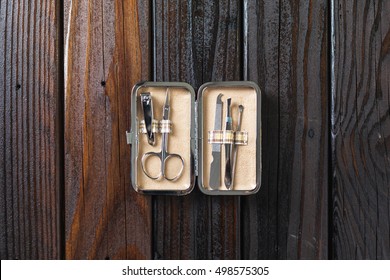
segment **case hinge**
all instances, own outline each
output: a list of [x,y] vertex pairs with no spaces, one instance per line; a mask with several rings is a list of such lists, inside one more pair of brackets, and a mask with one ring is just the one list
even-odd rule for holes
[[194,141],[196,142],[194,144],[195,148],[194,155],[195,167],[195,171],[194,169],[195,176],[198,176],[199,161],[198,154],[199,156],[198,143],[199,142],[198,135],[198,103],[199,102],[195,101],[195,122],[194,126],[195,132],[195,137]]

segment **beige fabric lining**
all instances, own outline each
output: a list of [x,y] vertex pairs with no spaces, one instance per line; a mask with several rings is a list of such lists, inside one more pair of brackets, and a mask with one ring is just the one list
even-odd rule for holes
[[[142,134],[138,135],[139,140],[136,171],[137,177],[136,184],[138,189],[146,191],[185,191],[191,188],[191,168],[190,164],[191,154],[191,126],[191,93],[185,88],[170,87],[170,120],[172,121],[173,131],[169,134],[168,145],[168,152],[178,154],[184,159],[184,169],[180,178],[173,182],[163,179],[157,180],[153,180],[147,177],[143,172],[141,166],[141,159],[143,154],[149,152],[160,152],[162,139],[162,134],[159,133],[155,134],[156,140],[156,144],[152,146],[148,144],[146,135]],[[165,100],[166,87],[140,87],[137,93],[137,122],[141,121],[143,117],[140,101],[140,94],[143,92],[151,92],[153,100],[154,119],[162,120],[163,107]],[[168,177],[174,177],[181,167],[181,162],[177,159],[173,158],[167,161],[167,167]],[[147,159],[146,169],[150,170],[151,175],[156,176],[160,171],[160,162],[157,158]]]
[[[211,191],[209,185],[210,169],[210,165],[212,161],[212,145],[208,143],[208,131],[214,130],[215,110],[217,97],[221,92],[223,95],[223,111],[222,128],[225,124],[226,108],[226,98],[232,98],[232,107],[233,128],[237,128],[238,114],[238,107],[241,103],[244,107],[241,130],[248,132],[248,145],[244,146],[237,146],[237,155],[236,170],[233,190],[249,191],[256,189],[256,171],[258,167],[256,165],[256,142],[257,132],[257,95],[255,89],[248,87],[227,88],[225,87],[212,86],[204,89],[202,97],[203,119],[203,131],[202,148],[203,152],[200,159],[203,163],[203,170],[202,187]],[[218,190],[227,190],[224,184],[225,156],[225,148],[222,144],[221,149],[221,185]]]

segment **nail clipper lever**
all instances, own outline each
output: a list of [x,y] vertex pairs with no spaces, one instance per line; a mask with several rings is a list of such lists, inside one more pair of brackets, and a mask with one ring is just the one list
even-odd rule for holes
[[154,116],[153,118],[153,106],[152,97],[150,92],[144,92],[146,93],[141,93],[141,102],[143,113],[145,125],[146,130],[148,139],[148,143],[153,146],[155,145],[155,134],[152,129]]

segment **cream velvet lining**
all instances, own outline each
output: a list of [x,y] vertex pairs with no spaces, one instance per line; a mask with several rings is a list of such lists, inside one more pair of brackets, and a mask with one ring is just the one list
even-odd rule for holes
[[[141,159],[143,154],[149,152],[161,152],[162,134],[156,134],[156,144],[152,146],[148,144],[147,136],[137,131],[139,141],[136,168],[137,179],[136,184],[138,189],[146,191],[184,191],[191,188],[191,168],[190,164],[191,156],[191,94],[186,88],[174,87],[170,87],[170,119],[172,122],[172,131],[169,135],[168,144],[168,152],[178,154],[184,159],[184,169],[180,178],[173,182],[164,179],[156,180],[152,180],[145,175],[141,167]],[[140,94],[146,92],[151,92],[153,103],[154,119],[159,121],[162,119],[163,107],[165,100],[166,87],[140,87],[137,92],[137,123],[143,119],[143,114],[140,99]],[[166,170],[168,177],[174,177],[181,167],[181,162],[177,159],[172,158],[167,161],[167,166]],[[160,161],[156,158],[147,159],[146,166],[153,177],[160,173]]]
[[[250,87],[224,87],[212,86],[204,89],[202,96],[203,120],[202,151],[201,160],[203,163],[202,172],[203,170],[202,186],[207,190],[213,191],[209,188],[210,165],[212,161],[212,145],[208,143],[208,131],[214,130],[215,111],[217,96],[222,92],[223,109],[222,128],[224,129],[225,125],[226,107],[226,98],[232,98],[231,103],[233,123],[233,129],[236,130],[238,119],[238,107],[241,103],[244,107],[242,119],[241,131],[248,131],[248,145],[244,146],[237,146],[237,155],[235,175],[233,190],[249,191],[256,188],[256,153],[257,109],[257,95],[256,90]],[[225,148],[223,144],[221,147],[221,184],[219,188],[222,191],[227,190],[224,183],[225,159]]]

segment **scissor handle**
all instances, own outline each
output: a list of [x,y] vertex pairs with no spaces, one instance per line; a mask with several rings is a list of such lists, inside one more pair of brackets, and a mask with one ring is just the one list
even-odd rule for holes
[[160,168],[160,173],[155,177],[151,176],[147,169],[145,164],[146,164],[147,159],[151,158],[152,157],[157,157],[160,159],[161,165],[163,164],[162,157],[162,152],[157,153],[155,152],[148,152],[143,155],[141,159],[141,165],[143,173],[148,177],[153,180],[157,180],[160,178],[161,178],[162,173]]
[[[166,156],[164,160],[162,170],[163,176],[166,180],[171,181],[175,181],[180,178],[184,168],[184,162],[183,158],[179,155],[178,154],[174,154],[166,153]],[[166,175],[165,170],[166,162],[171,158],[178,158],[181,162],[181,167],[180,171],[176,174],[176,176],[172,178],[168,178]]]
[[[141,159],[141,165],[143,173],[149,178],[153,180],[157,180],[161,178],[162,177],[169,181],[176,181],[181,175],[183,171],[184,167],[184,161],[182,157],[180,155],[176,154],[172,154],[165,152],[164,155],[164,160],[163,157],[163,153],[161,152],[155,153],[157,152],[148,152],[143,155]],[[166,175],[165,168],[167,164],[167,161],[171,158],[178,158],[181,162],[181,168],[179,172],[172,178],[167,177]],[[146,167],[146,161],[152,157],[158,157],[160,160],[161,164],[160,169],[160,173],[156,176],[152,176],[148,171]]]

